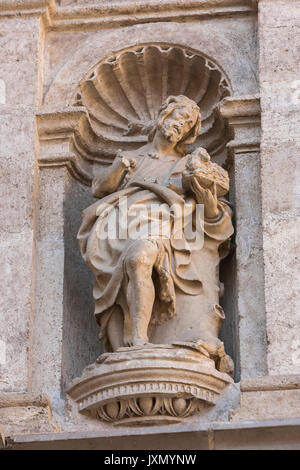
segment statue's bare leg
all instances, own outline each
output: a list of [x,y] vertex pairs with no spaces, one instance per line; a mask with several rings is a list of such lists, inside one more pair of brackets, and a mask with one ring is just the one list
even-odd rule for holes
[[107,335],[112,351],[114,351],[123,346],[123,329],[124,317],[120,305],[114,305],[112,314],[109,320],[107,327]]
[[142,345],[148,342],[148,327],[151,317],[155,296],[155,290],[152,278],[152,273],[155,262],[158,255],[158,249],[156,243],[149,240],[140,240],[133,244],[127,254],[125,264],[129,282],[127,292],[127,300],[130,312],[132,331],[132,345],[137,346]]

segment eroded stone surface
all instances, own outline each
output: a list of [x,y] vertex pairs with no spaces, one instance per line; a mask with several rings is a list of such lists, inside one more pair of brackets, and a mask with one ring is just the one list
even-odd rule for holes
[[25,434],[36,433],[59,432],[60,429],[52,417],[51,403],[47,396],[37,395],[26,393],[0,393],[0,426],[4,437],[11,436],[11,435],[25,433]]
[[262,119],[262,144],[261,148],[263,215],[263,232],[265,275],[265,296],[268,346],[268,368],[270,374],[298,373],[300,369],[299,350],[299,306],[300,282],[297,258],[299,251],[299,185],[295,178],[299,171],[299,102],[298,85],[299,75],[297,55],[300,51],[297,39],[300,22],[300,1],[295,1],[292,5],[287,1],[276,2],[276,9],[279,8],[280,14],[275,13],[273,2],[261,1],[259,7],[260,70]]
[[35,183],[34,179],[35,109],[38,97],[38,76],[39,20],[35,18],[22,19],[16,18],[1,21],[1,35],[0,40],[2,64],[0,78],[5,83],[5,96],[2,96],[0,127],[1,147],[0,151],[1,195],[1,228],[0,247],[2,264],[1,269],[1,336],[3,354],[0,363],[0,390],[5,391],[26,391],[30,381],[30,373],[28,367],[30,359],[30,346],[32,307],[32,291],[34,272],[33,250],[34,246],[34,219]]
[[[51,140],[36,147],[39,166],[55,166],[42,171],[38,179],[42,189],[37,192],[37,167],[35,161],[35,125],[36,105],[49,112],[49,120],[53,125],[59,110],[68,105],[79,82],[91,67],[116,51],[155,41],[193,49],[214,60],[224,72],[232,88],[233,98],[239,102],[242,95],[257,94],[260,84],[263,134],[260,159],[258,152],[245,150],[236,157],[229,200],[235,205],[237,220],[237,258],[232,254],[225,267],[231,271],[225,282],[226,287],[234,285],[234,298],[224,297],[224,307],[231,322],[224,334],[237,363],[240,357],[242,377],[299,372],[299,278],[297,266],[299,211],[299,194],[297,180],[299,153],[299,96],[298,57],[299,1],[267,0],[248,2],[224,0],[202,1],[200,7],[188,1],[180,2],[152,1],[145,5],[131,0],[90,6],[86,0],[54,1],[59,10],[49,9],[47,0],[19,0],[1,2],[1,38],[0,107],[2,215],[0,249],[3,266],[1,284],[0,389],[9,391],[34,389],[38,392],[49,392],[57,411],[63,416],[63,401],[60,397],[67,383],[101,352],[97,347],[97,330],[87,318],[81,318],[80,310],[85,304],[87,316],[92,310],[90,281],[86,268],[79,260],[73,236],[79,225],[79,210],[72,208],[71,199],[83,201],[80,210],[92,202],[87,189],[80,186],[58,167],[67,166],[72,176],[87,184],[91,176],[77,174],[72,165],[72,153],[66,133],[68,119],[58,119],[51,129]],[[298,390],[267,390],[260,384],[256,390],[243,392],[241,409],[235,419],[251,420],[251,416],[283,419],[297,415]],[[45,409],[30,405],[30,410],[25,407],[3,408],[2,415],[6,423],[20,420],[19,428],[10,427],[9,434],[28,429],[47,431]],[[236,125],[235,132],[253,146],[259,139],[260,124],[248,121],[241,126]],[[223,396],[216,413],[201,414],[201,420],[228,419],[230,398]],[[257,74],[256,2],[259,4],[258,18],[260,68]],[[83,340],[72,340],[82,328],[86,332],[87,350]],[[262,222],[257,215],[263,193]],[[180,331],[182,326],[179,320],[173,327]],[[132,5],[139,5],[139,10],[132,14]],[[217,162],[225,163],[226,151]],[[264,336],[267,331],[268,355]],[[191,309],[190,314],[196,315],[196,309]],[[167,327],[162,335],[170,334]],[[45,127],[43,137],[50,130]]]

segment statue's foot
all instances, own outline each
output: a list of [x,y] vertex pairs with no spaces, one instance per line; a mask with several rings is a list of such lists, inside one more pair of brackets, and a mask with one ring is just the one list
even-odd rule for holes
[[143,346],[149,344],[148,341],[142,338],[134,338],[132,341],[132,345],[135,346]]
[[130,338],[125,342],[125,346],[128,347],[133,347],[135,346],[140,347],[146,345],[150,344],[149,343],[146,338]]

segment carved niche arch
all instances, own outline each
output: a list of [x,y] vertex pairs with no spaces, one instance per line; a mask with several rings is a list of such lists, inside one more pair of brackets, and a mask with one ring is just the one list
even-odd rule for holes
[[231,94],[231,87],[223,70],[214,62],[202,53],[188,47],[167,43],[149,43],[132,46],[109,55],[102,59],[90,69],[81,80],[73,94],[70,107],[54,115],[40,113],[38,120],[41,149],[48,147],[50,138],[61,140],[61,144],[69,142],[69,150],[67,155],[56,154],[55,158],[49,158],[49,151],[39,158],[40,166],[67,165],[73,176],[84,184],[90,185],[97,166],[110,164],[118,150],[128,150],[137,148],[147,141],[147,134],[158,114],[159,109],[166,96],[183,94],[197,102],[200,107],[202,116],[202,133],[193,146],[203,146],[214,158],[223,153],[230,136],[224,121],[217,109],[223,99]]

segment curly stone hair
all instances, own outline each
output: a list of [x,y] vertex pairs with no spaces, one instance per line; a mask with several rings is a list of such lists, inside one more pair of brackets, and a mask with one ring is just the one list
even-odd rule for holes
[[158,117],[151,129],[148,136],[148,141],[151,142],[154,138],[155,133],[158,127],[162,125],[163,121],[176,109],[181,109],[183,108],[191,114],[192,112],[197,111],[197,119],[195,124],[186,136],[182,140],[177,143],[176,147],[176,151],[182,155],[185,155],[187,152],[187,146],[193,143],[199,135],[201,130],[201,116],[200,109],[194,101],[183,95],[177,96],[169,96],[163,103],[160,109]]

